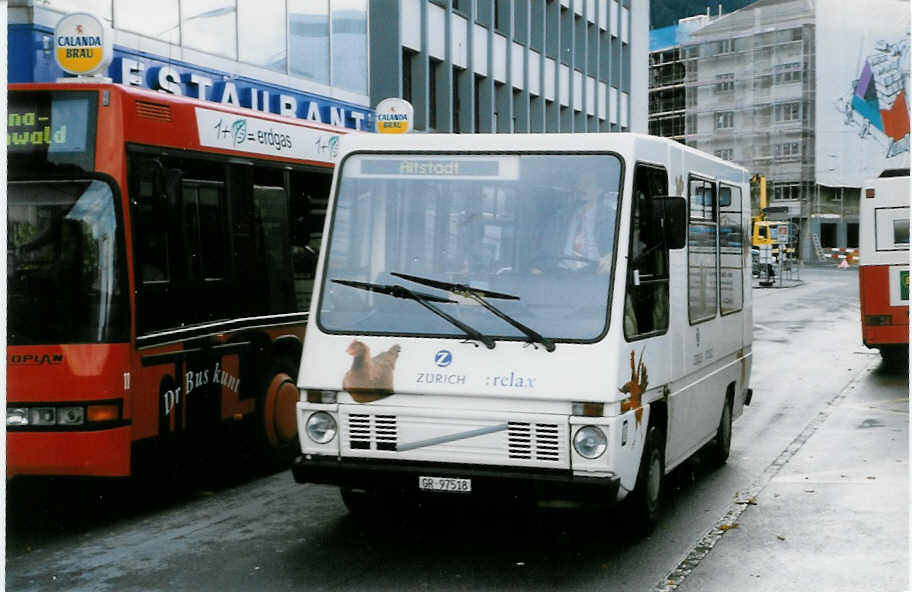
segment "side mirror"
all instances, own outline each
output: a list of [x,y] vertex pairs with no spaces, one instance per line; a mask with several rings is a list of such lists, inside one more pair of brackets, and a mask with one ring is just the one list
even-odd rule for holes
[[651,198],[652,224],[657,236],[664,236],[667,247],[672,250],[684,248],[686,244],[687,232],[687,206],[685,198],[676,196],[657,196]]

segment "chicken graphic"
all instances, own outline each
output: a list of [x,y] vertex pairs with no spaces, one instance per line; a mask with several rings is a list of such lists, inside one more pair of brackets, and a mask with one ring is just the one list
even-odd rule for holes
[[401,348],[398,344],[383,352],[371,358],[369,346],[358,340],[354,340],[345,351],[353,357],[352,367],[345,374],[342,385],[343,390],[348,391],[356,402],[365,403],[381,399],[393,393],[393,372]]
[[642,394],[646,391],[648,384],[648,377],[647,370],[643,362],[644,349],[641,353],[639,362],[635,364],[635,352],[630,351],[631,379],[621,387],[619,388],[620,392],[629,394],[629,398],[622,402],[622,411],[635,410],[636,424],[640,426],[642,415]]

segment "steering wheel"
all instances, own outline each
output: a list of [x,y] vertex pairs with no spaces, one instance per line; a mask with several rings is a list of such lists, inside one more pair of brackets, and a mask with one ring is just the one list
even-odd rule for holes
[[[593,272],[597,269],[599,262],[585,257],[566,255],[561,255],[552,257],[541,257],[532,261],[530,265],[531,268],[545,268],[551,270],[558,270],[570,272]],[[564,267],[559,264],[565,261],[583,265],[575,265]]]

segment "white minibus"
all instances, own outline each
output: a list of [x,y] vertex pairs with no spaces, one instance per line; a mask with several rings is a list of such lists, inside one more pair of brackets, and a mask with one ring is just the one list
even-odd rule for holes
[[442,496],[519,495],[541,500],[626,501],[639,523],[649,528],[658,518],[664,475],[698,451],[720,465],[729,455],[732,422],[750,401],[751,342],[750,199],[747,170],[667,139],[628,133],[582,134],[345,136],[341,141],[298,381],[301,394],[297,415],[302,453],[292,467],[297,482],[338,485],[350,510],[369,508],[374,497],[390,492]]

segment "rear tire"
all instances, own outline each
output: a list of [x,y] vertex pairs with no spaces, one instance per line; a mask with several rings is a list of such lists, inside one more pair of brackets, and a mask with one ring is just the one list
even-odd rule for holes
[[909,363],[909,347],[906,345],[893,345],[889,346],[882,346],[880,349],[880,353],[884,363],[890,366],[899,368],[904,367],[908,367]]
[[732,422],[733,400],[731,396],[727,396],[715,438],[708,445],[706,451],[705,456],[709,464],[714,467],[719,467],[725,464],[730,454],[732,427]]
[[625,502],[627,506],[625,510],[633,531],[638,535],[647,535],[654,529],[658,521],[661,509],[661,499],[663,491],[664,473],[664,435],[660,428],[654,426],[649,428],[647,433],[635,487]]

